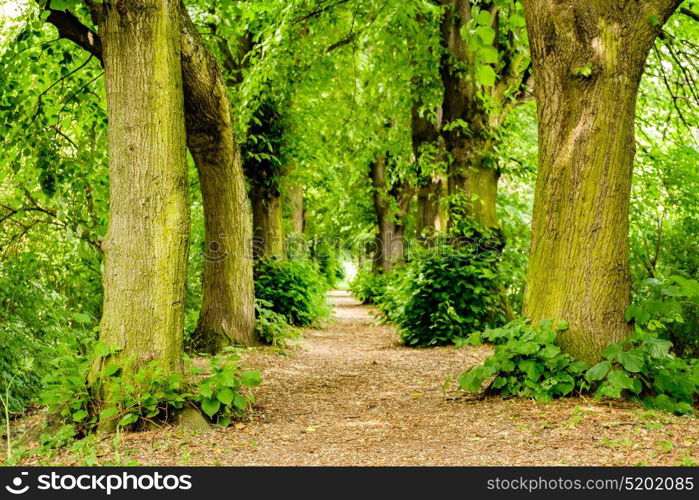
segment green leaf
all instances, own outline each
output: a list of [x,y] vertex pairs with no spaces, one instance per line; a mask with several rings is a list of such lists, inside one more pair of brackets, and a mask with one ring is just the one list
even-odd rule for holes
[[120,369],[121,368],[119,364],[115,363],[110,363],[105,367],[104,371],[105,375],[110,376],[112,376],[116,374]]
[[607,374],[611,368],[609,361],[602,361],[588,370],[585,377],[588,381],[596,381],[604,379]]
[[202,411],[211,418],[220,410],[221,404],[219,400],[215,399],[206,398],[202,400],[201,405]]
[[486,45],[492,45],[496,34],[495,30],[489,26],[480,26],[475,29],[476,33],[480,38],[482,42]]
[[72,414],[73,421],[78,422],[80,422],[86,419],[89,415],[87,411],[83,410],[80,410]]
[[102,420],[106,420],[118,415],[119,411],[118,408],[114,407],[110,407],[102,410],[99,415],[99,419]]
[[636,373],[642,371],[644,364],[643,358],[638,352],[634,350],[629,350],[631,351],[621,352],[617,357],[618,362],[623,366],[625,370],[629,372]]
[[488,26],[492,23],[492,18],[490,12],[486,10],[481,10],[478,15],[477,19],[477,23],[482,26]]
[[222,403],[227,406],[231,404],[235,395],[235,392],[229,388],[224,388],[218,392],[217,397],[218,401]]
[[235,394],[234,401],[234,403],[235,407],[242,411],[246,410],[248,406],[248,401],[246,398],[239,394]]
[[242,373],[241,378],[241,384],[250,387],[254,387],[260,385],[261,381],[261,376],[259,371],[247,371]]
[[621,389],[625,389],[634,390],[634,380],[625,372],[621,370],[612,370],[609,374],[607,378],[610,384]]

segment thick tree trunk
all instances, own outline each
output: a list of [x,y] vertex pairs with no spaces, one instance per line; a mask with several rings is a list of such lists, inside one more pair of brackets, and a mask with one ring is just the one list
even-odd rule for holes
[[448,134],[447,146],[453,157],[448,173],[448,192],[453,204],[452,211],[461,212],[461,215],[470,217],[473,222],[487,228],[499,227],[496,210],[497,190],[499,172],[490,156],[492,152],[492,141],[484,139],[469,138]]
[[198,171],[204,208],[205,228],[204,266],[201,310],[197,328],[192,336],[192,349],[213,353],[228,345],[255,345],[258,341],[255,332],[253,270],[250,240],[252,235],[251,212],[246,190],[239,151],[231,121],[230,108],[225,85],[218,64],[203,43],[185,8],[181,5],[182,30],[181,38],[187,143]]
[[461,195],[464,202],[453,206],[461,215],[471,217],[473,221],[485,227],[497,227],[496,204],[497,185],[499,174],[494,161],[489,161],[492,151],[495,129],[503,117],[490,112],[486,107],[473,80],[473,74],[463,74],[463,68],[454,66],[452,58],[469,67],[473,65],[473,56],[470,48],[462,36],[461,30],[471,18],[472,1],[468,0],[443,0],[442,2],[447,8],[441,25],[443,41],[446,49],[441,69],[444,88],[443,117],[445,124],[449,124],[462,121],[468,125],[468,131],[459,126],[443,131],[444,140],[451,162],[448,170],[449,182],[449,196]]
[[284,256],[284,242],[283,223],[281,205],[281,196],[277,193],[269,193],[261,186],[253,186],[251,193],[251,198],[253,209],[253,245],[255,258],[280,258]]
[[152,360],[159,360],[167,370],[180,370],[183,338],[184,303],[189,227],[185,135],[179,36],[180,19],[177,1],[125,0],[120,2],[106,1],[99,7],[99,29],[104,48],[103,52],[109,123],[110,187],[110,215],[107,235],[104,240],[104,302],[100,333],[100,341],[121,349],[117,355],[121,361],[133,363],[125,370],[132,370]]
[[559,336],[561,348],[575,357],[590,362],[598,361],[605,346],[628,337],[630,329],[623,316],[630,299],[628,251],[628,212],[634,152],[634,116],[637,92],[646,57],[660,28],[651,21],[655,17],[662,25],[678,2],[666,1],[612,3],[538,0],[527,0],[525,5],[534,70],[539,120],[539,162],[533,218],[533,231],[525,300],[525,315],[533,320],[566,319],[570,327]]
[[442,175],[435,175],[430,180],[428,184],[420,188],[417,195],[417,217],[416,232],[418,236],[429,238],[443,232],[447,229],[448,214],[443,200],[448,196],[448,185],[446,176]]

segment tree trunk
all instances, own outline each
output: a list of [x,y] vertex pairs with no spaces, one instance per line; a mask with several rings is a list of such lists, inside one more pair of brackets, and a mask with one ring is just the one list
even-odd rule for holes
[[[387,161],[385,156],[380,156],[371,164],[371,173],[374,190],[374,203],[377,220],[378,230],[375,240],[374,257],[372,269],[375,273],[390,272],[396,265],[404,260],[404,235],[403,212],[406,207],[405,196],[396,197],[396,192],[401,192],[400,188],[389,190],[386,178]],[[399,207],[397,212],[392,208],[390,199],[393,195]]]
[[291,214],[292,229],[295,234],[304,234],[305,225],[304,189],[302,185],[290,186],[288,192],[289,207]]
[[253,271],[250,239],[252,235],[251,212],[246,190],[239,151],[231,121],[230,106],[225,85],[217,62],[203,43],[183,4],[181,4],[182,31],[181,38],[187,143],[198,171],[202,194],[205,224],[204,266],[201,309],[197,328],[192,336],[192,346],[194,350],[216,353],[226,346],[234,344],[248,346],[258,343],[255,331]]
[[498,181],[500,174],[490,156],[492,149],[492,141],[485,139],[469,138],[448,134],[447,146],[453,158],[448,175],[448,191],[452,204],[451,211],[456,215],[467,216],[475,223],[487,228],[494,228],[498,227],[496,207]]
[[[204,193],[207,259],[204,272],[202,310],[200,316],[200,327],[195,334],[195,342],[207,350],[206,345],[227,344],[233,342],[245,345],[254,344],[254,293],[249,243],[252,233],[250,211],[235,140],[230,125],[229,103],[222,98],[220,73],[216,61],[204,45],[183,4],[180,4],[181,22],[180,44],[185,102],[185,117],[188,144],[191,148],[202,186],[209,186]],[[103,58],[102,40],[69,12],[50,11],[47,21],[55,25],[62,37],[69,39],[90,52],[102,62]],[[220,181],[224,189],[209,189]],[[225,255],[228,262],[219,265],[219,259]],[[222,193],[235,193],[231,197]],[[213,132],[209,138],[208,130]]]
[[126,0],[120,2],[106,1],[98,7],[99,32],[104,46],[103,51],[109,122],[110,190],[110,216],[107,234],[104,240],[104,301],[99,340],[108,345],[120,348],[118,359],[132,364],[124,369],[133,370],[152,360],[160,360],[166,369],[176,371],[180,369],[182,355],[185,284],[188,249],[189,217],[183,100],[179,42],[179,9],[176,1]]
[[417,197],[417,221],[416,232],[418,236],[429,238],[445,231],[447,227],[447,211],[443,201],[448,195],[448,187],[446,175],[434,175],[427,184],[419,189]]
[[255,258],[279,258],[284,256],[283,225],[281,205],[281,196],[277,193],[271,193],[265,190],[264,186],[252,186],[251,195],[253,210],[253,245]]
[[679,2],[667,0],[600,4],[593,2],[526,0],[525,5],[534,71],[539,120],[539,161],[533,217],[532,240],[525,298],[525,315],[535,321],[543,319],[566,319],[570,327],[559,336],[561,348],[575,357],[590,362],[598,361],[605,346],[628,337],[630,330],[623,313],[630,302],[628,247],[628,212],[634,153],[634,117],[637,91],[647,55],[662,25]]
[[[444,89],[443,118],[446,125],[452,124],[443,133],[446,148],[451,157],[448,171],[449,181],[449,195],[454,203],[455,215],[466,216],[484,227],[497,227],[496,204],[497,183],[499,176],[495,163],[490,160],[493,144],[494,130],[504,117],[504,112],[491,117],[473,80],[474,74],[464,74],[463,68],[453,65],[452,58],[469,68],[474,64],[471,49],[463,38],[461,30],[471,18],[472,1],[468,0],[442,0],[447,8],[441,25],[443,41],[446,49],[441,68]],[[468,131],[456,124],[462,122],[468,125]],[[458,202],[456,195],[463,196]]]
[[[443,202],[448,195],[448,188],[446,176],[438,171],[439,165],[445,162],[446,152],[444,142],[438,130],[441,125],[442,110],[437,108],[435,124],[428,117],[420,115],[421,103],[416,100],[413,104],[411,115],[412,141],[414,161],[423,166],[426,158],[431,166],[430,171],[420,173],[430,177],[418,191],[417,200],[417,219],[416,232],[418,236],[428,238],[446,230],[448,214],[447,208]],[[433,157],[424,158],[436,148],[437,152]]]

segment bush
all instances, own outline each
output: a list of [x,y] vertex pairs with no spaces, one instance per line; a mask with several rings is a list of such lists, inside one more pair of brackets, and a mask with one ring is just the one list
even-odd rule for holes
[[153,361],[123,376],[124,368],[129,366],[128,360],[105,366],[105,378],[97,387],[88,384],[89,373],[96,358],[104,358],[118,351],[88,337],[76,340],[77,350],[64,348],[55,356],[53,369],[45,378],[45,389],[41,395],[41,400],[51,414],[56,415],[64,425],[56,434],[58,441],[48,434],[41,440],[50,445],[64,445],[67,438],[87,436],[101,424],[122,429],[139,430],[151,422],[170,422],[175,414],[186,406],[197,407],[215,423],[228,426],[233,418],[245,416],[254,400],[249,388],[260,384],[260,373],[255,371],[242,372],[237,365],[239,357],[233,349],[227,349],[220,355],[212,358],[208,369],[202,369],[189,364],[185,374],[167,372],[158,361]]
[[355,298],[365,304],[374,304],[384,294],[388,281],[388,276],[384,274],[377,274],[372,272],[370,265],[364,265],[359,268],[354,278],[350,284],[350,291]]
[[393,283],[394,289],[386,296],[394,299],[382,309],[393,309],[388,318],[398,327],[403,343],[413,346],[427,346],[451,343],[475,331],[504,323],[506,316],[504,294],[497,273],[497,265],[500,253],[497,249],[488,249],[481,246],[456,248],[440,245],[435,248],[419,251],[408,264],[403,275]]
[[284,348],[290,338],[299,337],[300,331],[288,324],[285,317],[272,309],[272,303],[257,298],[255,302],[256,312],[256,331],[263,342],[278,348]]
[[344,270],[336,249],[331,246],[319,241],[312,247],[313,251],[313,260],[318,263],[319,270],[326,280],[328,286],[333,287],[344,278]]
[[637,327],[633,335],[627,340],[608,346],[603,354],[604,359],[592,368],[562,352],[554,343],[558,332],[567,329],[567,323],[563,321],[554,326],[551,321],[543,321],[535,327],[520,318],[501,328],[471,335],[469,342],[476,345],[485,340],[498,344],[493,355],[487,358],[482,365],[472,368],[461,374],[458,385],[469,392],[479,392],[486,381],[488,392],[509,396],[515,395],[543,400],[574,394],[594,393],[596,399],[629,397],[642,401],[645,406],[682,414],[691,413],[699,395],[699,363],[695,360],[685,360],[670,354],[671,342],[658,338],[655,333],[645,332]]
[[699,357],[699,281],[671,275],[666,281],[653,278],[644,280],[646,287],[645,298],[639,300],[627,309],[626,314],[627,321],[633,321],[645,330],[657,332],[659,336],[672,342],[674,351],[678,355],[684,357]]
[[261,299],[270,304],[270,309],[284,317],[288,323],[295,326],[306,327],[312,326],[329,314],[329,309],[326,299],[327,285],[316,264],[306,259],[302,260],[262,260],[256,263],[255,270],[255,290],[256,298]]
[[518,395],[524,397],[532,397],[538,400],[549,400],[554,397],[564,396],[588,387],[583,376],[588,367],[584,362],[577,361],[561,351],[559,347],[553,344],[558,330],[566,329],[565,323],[559,324],[554,328],[551,322],[543,322],[535,327],[523,320],[516,320],[501,328],[488,330],[482,333],[477,332],[470,336],[469,342],[474,345],[478,345],[484,340],[498,344],[493,355],[487,358],[481,366],[474,367],[462,374],[459,380],[460,387],[470,392],[479,392],[484,381],[488,380],[488,390],[506,396]]

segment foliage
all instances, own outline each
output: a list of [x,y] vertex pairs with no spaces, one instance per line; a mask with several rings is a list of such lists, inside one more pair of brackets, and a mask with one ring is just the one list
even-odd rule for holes
[[583,375],[588,367],[585,363],[573,359],[553,343],[558,331],[568,328],[565,323],[554,325],[549,320],[534,327],[524,320],[516,320],[501,328],[473,333],[468,341],[477,346],[484,340],[498,344],[493,355],[487,358],[484,363],[465,372],[460,376],[459,383],[461,388],[471,392],[479,391],[484,381],[489,380],[489,389],[506,397],[513,395],[536,398],[538,400],[548,400],[554,397],[565,396],[588,387]]
[[387,284],[387,275],[373,272],[370,265],[361,265],[350,284],[350,290],[354,297],[364,303],[369,304],[376,303],[385,291]]
[[691,413],[699,395],[699,363],[695,360],[685,360],[670,354],[671,342],[658,338],[656,334],[637,328],[630,338],[607,347],[603,354],[604,359],[594,366],[590,367],[562,352],[555,342],[558,333],[569,328],[565,320],[556,324],[546,319],[534,327],[526,320],[518,319],[501,328],[473,334],[467,341],[475,346],[485,340],[496,344],[494,354],[488,357],[483,364],[472,368],[461,374],[459,384],[462,389],[471,392],[479,392],[485,381],[488,391],[507,397],[513,395],[544,400],[570,395],[592,393],[596,399],[630,397],[641,400],[645,406],[681,414]]
[[315,325],[329,313],[325,295],[327,289],[327,285],[316,264],[307,259],[286,259],[282,260],[272,259],[258,261],[255,266],[255,294],[257,299],[261,299],[270,304],[273,311],[283,316],[290,325],[305,327]]
[[649,293],[627,309],[626,314],[627,321],[634,321],[636,325],[641,327],[671,341],[676,354],[685,357],[699,357],[699,281],[684,278],[680,276],[671,276],[666,280],[651,278],[644,280],[644,284],[648,286]]
[[432,248],[417,251],[406,266],[404,277],[398,281],[399,293],[394,292],[392,296],[400,295],[402,304],[391,318],[399,330],[403,343],[412,346],[427,346],[451,343],[477,330],[503,323],[506,318],[502,289],[498,274],[499,251],[486,239],[460,241],[457,247],[446,244],[439,244]]
[[687,360],[668,354],[673,344],[669,341],[657,338],[656,334],[636,329],[633,335],[627,340],[608,346],[603,353],[605,359],[588,370],[585,378],[592,383],[597,383],[595,394],[596,399],[603,397],[618,398],[625,394],[640,398],[646,406],[680,414],[691,413],[699,397],[699,364],[696,359]]
[[288,324],[285,316],[274,311],[272,303],[261,299],[256,299],[256,331],[262,341],[275,347],[280,348],[285,348],[288,340],[300,336],[300,331]]
[[[204,413],[213,421],[220,425],[227,427],[234,418],[244,417],[249,411],[255,400],[249,388],[255,387],[261,383],[259,371],[249,371],[241,372],[238,366],[239,355],[230,350],[220,355],[212,358],[208,370],[208,375],[196,382],[193,399],[197,402]],[[200,369],[193,373],[203,373]]]
[[[190,365],[184,373],[172,373],[155,360],[133,370],[128,359],[114,363],[108,360],[119,351],[95,340],[91,335],[75,340],[75,345],[64,347],[53,361],[53,369],[45,376],[45,388],[41,395],[41,401],[63,426],[55,435],[46,435],[42,440],[49,446],[61,446],[74,436],[85,436],[93,432],[98,426],[134,430],[153,424],[173,421],[175,414],[186,406],[198,408],[214,422],[227,427],[234,418],[244,417],[254,399],[248,388],[260,384],[260,373],[253,371],[241,372],[237,364],[239,357],[235,352],[227,351],[211,359],[207,370]],[[97,359],[107,364],[97,385],[88,384]]]

